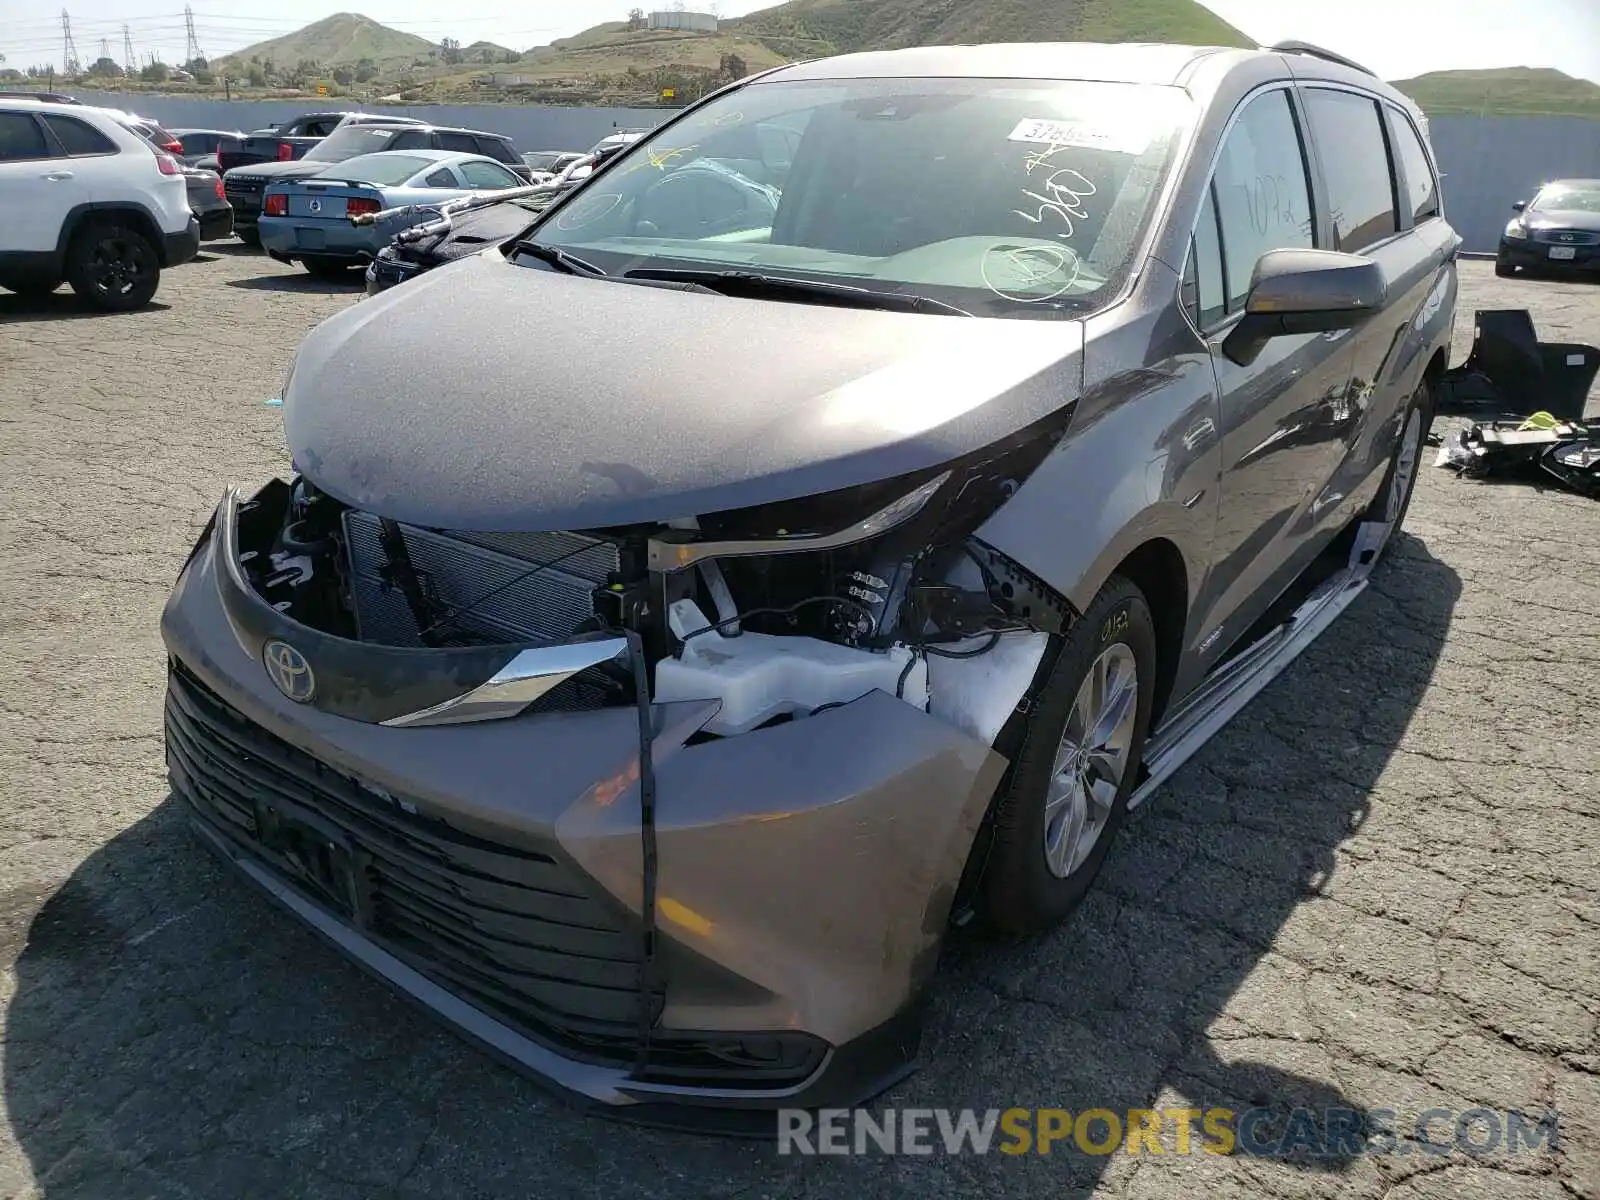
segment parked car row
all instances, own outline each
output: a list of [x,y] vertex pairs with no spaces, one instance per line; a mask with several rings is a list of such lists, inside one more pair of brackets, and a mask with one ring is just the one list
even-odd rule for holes
[[[197,128],[169,129],[139,114],[81,104],[71,96],[31,92],[0,95],[0,209],[27,213],[0,228],[0,288],[42,294],[70,281],[92,304],[111,309],[139,307],[155,294],[161,269],[187,261],[190,218],[196,243],[237,236],[282,261],[300,263],[312,274],[333,275],[374,260],[399,231],[425,221],[447,202],[482,199],[577,174],[594,151],[549,151],[523,156],[504,135],[379,114],[313,113],[259,133]],[[602,141],[607,154],[635,141],[643,131],[624,129]],[[97,252],[86,230],[117,232]],[[349,218],[382,211],[383,221],[360,227]],[[150,170],[171,184],[147,185]]]
[[[218,199],[216,177],[184,167],[164,147],[172,135],[131,113],[31,99],[0,99],[0,252],[0,287],[27,295],[49,293],[65,282],[88,303],[103,310],[124,311],[144,306],[156,292],[162,270],[191,260],[202,242],[202,224],[190,199],[194,195],[209,214]],[[208,227],[215,233],[224,225],[218,217],[207,215]]]

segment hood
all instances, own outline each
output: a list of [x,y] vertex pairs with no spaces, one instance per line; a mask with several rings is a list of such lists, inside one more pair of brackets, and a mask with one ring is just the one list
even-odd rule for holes
[[1073,320],[1002,320],[891,313],[713,295],[599,280],[514,265],[492,250],[437,269],[323,322],[302,344],[284,396],[285,432],[297,468],[319,487],[348,504],[410,524],[485,531],[581,529],[670,519],[788,499],[887,479],[974,451],[1074,402],[1082,385],[1083,326]]
[[433,266],[478,253],[488,246],[497,245],[529,228],[539,218],[539,214],[513,202],[502,202],[459,215],[454,221],[452,231],[443,239],[428,239],[404,246],[387,247],[407,261]]
[[1581,209],[1567,210],[1540,210],[1527,211],[1522,215],[1523,224],[1532,230],[1575,230],[1600,232],[1600,214]]
[[308,177],[336,164],[329,162],[302,159],[287,161],[275,161],[243,165],[229,169],[225,174],[225,178],[257,178],[269,180],[281,180]]

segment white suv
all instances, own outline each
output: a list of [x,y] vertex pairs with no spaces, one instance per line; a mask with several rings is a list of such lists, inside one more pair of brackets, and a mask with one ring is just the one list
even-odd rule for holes
[[0,98],[0,286],[25,295],[47,294],[65,280],[81,298],[102,309],[124,311],[144,306],[156,292],[161,269],[189,261],[199,249],[199,227],[189,207],[181,166],[126,127],[119,114],[103,109]]

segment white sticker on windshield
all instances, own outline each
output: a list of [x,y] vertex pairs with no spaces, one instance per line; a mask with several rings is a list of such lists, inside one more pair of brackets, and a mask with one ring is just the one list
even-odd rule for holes
[[1049,119],[1023,119],[1010,134],[1007,140],[1067,147],[1102,149],[1122,153],[1141,154],[1149,144],[1149,134],[1135,128],[1112,129],[1086,125],[1081,123]]

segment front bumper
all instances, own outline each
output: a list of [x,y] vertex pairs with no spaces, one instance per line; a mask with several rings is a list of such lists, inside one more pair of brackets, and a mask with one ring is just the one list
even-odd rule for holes
[[423,272],[423,266],[380,252],[369,264],[365,273],[365,295],[372,296],[406,281]]
[[[265,636],[308,647],[313,668],[329,639],[264,604],[232,570],[230,497],[180,578],[162,619],[172,666],[166,713],[171,781],[207,842],[341,949],[490,1050],[569,1094],[647,1122],[771,1132],[771,1108],[852,1105],[866,1100],[910,1070],[917,1052],[921,1007],[968,850],[1006,764],[984,744],[882,692],[799,721],[732,738],[689,743],[715,709],[711,702],[650,705],[657,812],[656,989],[641,988],[642,889],[638,714],[633,708],[548,713],[458,726],[407,729],[384,726],[291,701],[270,683],[258,653]],[[641,1065],[639,1029],[648,1026],[650,1053]],[[377,649],[346,642],[344,655]]]
[[[1570,247],[1529,239],[1510,239],[1502,237],[1498,247],[1497,260],[1500,264],[1528,269],[1559,271],[1600,271],[1600,245],[1575,245]],[[1571,249],[1573,258],[1551,258],[1551,251]]]

